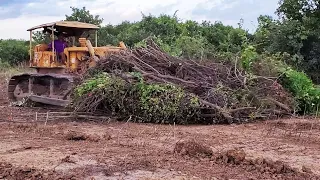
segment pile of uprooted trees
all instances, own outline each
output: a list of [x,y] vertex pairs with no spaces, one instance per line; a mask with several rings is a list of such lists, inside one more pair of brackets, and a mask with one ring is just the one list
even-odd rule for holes
[[249,75],[235,62],[230,61],[222,63],[217,63],[212,60],[202,61],[198,60],[182,59],[171,56],[164,52],[151,40],[148,40],[146,47],[137,48],[124,50],[119,53],[114,53],[100,59],[96,67],[89,69],[79,84],[75,87],[73,105],[76,111],[96,112],[115,115],[123,120],[129,120],[139,122],[167,123],[186,124],[204,124],[225,123],[246,122],[259,119],[268,119],[290,114],[292,110],[293,104],[292,98],[282,87],[277,80],[259,76]]

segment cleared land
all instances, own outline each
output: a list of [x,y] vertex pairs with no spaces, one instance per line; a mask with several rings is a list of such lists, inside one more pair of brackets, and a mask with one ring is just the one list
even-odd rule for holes
[[6,81],[2,80],[0,91],[0,122],[1,126],[0,137],[0,179],[111,179],[320,179],[320,120],[314,119],[285,119],[238,125],[190,126],[181,126],[150,124],[139,124],[128,122],[92,122],[76,121],[70,118],[55,118],[51,114],[49,121],[45,124],[45,117],[36,117],[36,112],[46,113],[49,109],[35,108],[9,107],[6,98]]

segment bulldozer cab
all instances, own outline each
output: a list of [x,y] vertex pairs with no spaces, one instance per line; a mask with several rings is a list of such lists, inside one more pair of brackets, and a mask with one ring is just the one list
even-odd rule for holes
[[[112,52],[117,52],[123,49],[127,49],[123,42],[119,42],[119,46],[106,46],[98,47],[98,40],[97,31],[99,27],[93,24],[74,21],[59,21],[51,23],[44,24],[28,29],[30,32],[30,67],[36,69],[38,73],[55,73],[59,74],[70,73],[81,73],[85,70],[84,66],[88,66],[90,67],[95,66],[98,59],[107,55]],[[45,44],[47,43],[38,44],[32,47],[32,32],[37,29],[41,29],[42,28],[44,33],[50,34],[51,43]],[[56,40],[54,39],[61,36],[69,39],[69,44],[62,48],[57,46],[62,44],[62,41]],[[93,39],[94,39],[95,46],[92,45],[89,39],[90,35],[95,35]]]
[[[64,51],[66,48],[70,48],[79,46],[82,47],[87,47],[87,38],[95,32],[95,47],[97,47],[97,32],[98,26],[92,24],[79,22],[75,21],[57,21],[59,22],[48,23],[33,27],[27,30],[30,32],[30,67],[35,68],[39,71],[54,72],[61,73],[67,68],[68,70],[71,66],[69,61],[70,57],[69,53]],[[33,31],[38,29],[43,29],[42,32],[45,33],[50,34],[50,43],[43,43],[32,46]],[[68,38],[69,42],[60,41],[59,37]],[[63,47],[58,47],[61,45],[66,45]]]

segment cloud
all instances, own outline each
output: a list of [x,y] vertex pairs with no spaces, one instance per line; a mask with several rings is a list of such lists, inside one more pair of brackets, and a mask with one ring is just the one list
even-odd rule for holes
[[57,19],[61,19],[64,17],[46,16],[34,16],[30,15],[28,16],[20,16],[17,18],[10,18],[2,20],[0,20],[1,27],[0,30],[0,39],[7,39],[11,38],[16,39],[25,39],[25,40],[29,39],[29,33],[27,29],[35,25],[37,25],[49,22],[53,22],[57,20]]
[[[183,20],[191,19],[198,21],[206,20],[213,21],[219,20],[226,24],[236,26],[242,16],[246,21],[255,21],[259,14],[273,14],[277,5],[277,0],[217,0],[134,0],[83,0],[80,1],[76,0],[19,0],[3,1],[0,2],[0,39],[15,38],[29,39],[29,35],[26,29],[41,24],[65,19],[65,14],[71,14],[70,6],[81,8],[85,6],[92,14],[101,16],[104,20],[103,24],[117,24],[123,21],[137,21],[141,19],[141,13],[154,15],[165,14],[172,14],[178,9],[177,16]],[[248,27],[252,24],[246,24]]]

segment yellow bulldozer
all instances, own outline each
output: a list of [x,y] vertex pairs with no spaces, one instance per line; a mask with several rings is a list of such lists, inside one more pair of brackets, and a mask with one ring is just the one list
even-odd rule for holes
[[[98,38],[97,34],[98,26],[92,24],[73,21],[58,21],[33,27],[27,30],[30,32],[30,60],[29,64],[30,68],[36,69],[34,73],[24,73],[12,76],[8,85],[8,97],[10,102],[14,104],[27,100],[50,105],[61,106],[67,106],[70,102],[70,96],[74,79],[85,72],[89,67],[96,66],[97,61],[101,58],[106,56],[112,52],[117,52],[126,48],[123,42],[119,42],[119,46],[106,46],[98,47],[97,42]],[[38,44],[34,46],[32,41],[33,31],[37,29],[43,29],[42,32],[50,34],[51,43]],[[63,52],[59,53],[55,45],[55,38],[62,36],[66,39],[69,39],[69,43],[63,50]],[[95,37],[95,46],[93,46],[88,38],[90,34]]]

